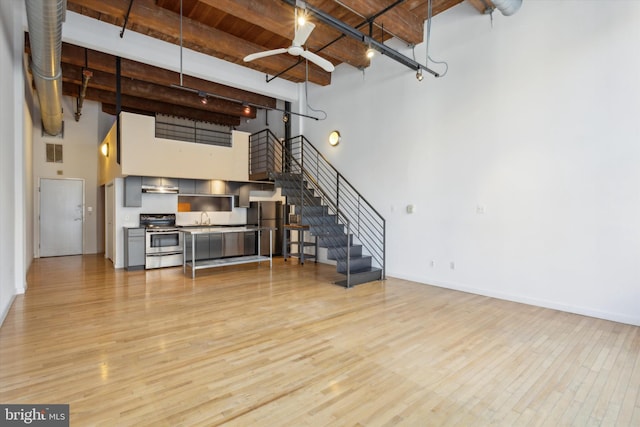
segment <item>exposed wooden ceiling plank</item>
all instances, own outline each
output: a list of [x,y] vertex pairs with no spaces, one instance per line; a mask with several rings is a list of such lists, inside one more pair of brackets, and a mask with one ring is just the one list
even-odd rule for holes
[[[262,50],[261,46],[244,40],[198,22],[183,17],[183,27],[182,38],[184,47],[205,53],[225,60],[254,68],[270,74],[275,74],[295,64],[297,60],[289,55],[278,55],[256,61],[249,64],[242,62],[242,58],[247,55]],[[176,44],[180,42],[179,36],[180,16],[163,8],[156,6],[153,0],[136,0],[133,4],[129,18],[131,29],[148,34],[153,34],[162,39]],[[129,4],[128,0],[113,0],[106,2],[99,0],[68,0],[67,9],[81,13],[86,8],[99,13],[119,19],[123,16]],[[330,83],[331,75],[318,67],[310,66],[308,80],[321,85],[326,85]],[[298,66],[291,69],[287,74],[295,81],[304,81],[307,77],[304,67]],[[215,39],[215,43],[210,42]]]
[[[428,0],[406,0],[404,4],[406,8],[412,12],[422,20],[425,21],[428,17]],[[440,13],[463,2],[465,0],[432,0],[432,16],[435,16]],[[472,1],[483,1],[481,0],[469,0]]]
[[[198,94],[142,81],[125,78],[121,80],[121,90],[122,94],[160,102],[223,114],[249,118],[255,118],[256,114],[255,108],[251,108],[246,113],[242,104],[210,97],[206,105],[201,102],[201,98]],[[116,92],[116,76],[105,72],[94,70],[93,76],[89,81],[89,87],[112,92]],[[63,82],[70,82],[76,84],[82,84],[82,68],[74,65],[66,64],[62,66],[63,74]]]
[[[286,38],[290,41],[294,38],[294,12],[292,7],[281,1],[265,2],[250,0],[199,0],[203,3],[241,19],[249,21],[268,31]],[[321,55],[327,54],[329,61],[333,58],[356,67],[366,67],[370,64],[365,55],[366,48],[355,40],[348,38],[342,38],[321,51]],[[307,42],[307,48],[314,52],[326,45],[335,41],[342,34],[323,25],[317,25]]]
[[[161,102],[156,102],[128,95],[121,95],[121,104],[123,108],[128,108],[140,112],[152,112],[181,117],[188,118],[195,120],[215,123],[230,126],[239,126],[241,118],[237,117],[229,116],[222,114],[209,112]],[[116,94],[113,92],[100,90],[93,88],[87,88],[86,95],[86,99],[102,103],[108,105],[116,105]],[[74,97],[78,96],[79,85],[65,84],[63,87],[63,95]]]
[[[272,108],[276,107],[276,99],[258,94],[201,79],[183,74],[183,85],[192,88],[215,94],[221,97],[243,101],[256,105]],[[115,74],[115,56],[69,44],[63,42],[62,49],[62,62],[79,66],[85,66],[85,49],[87,53],[88,68]],[[148,81],[154,83],[167,86],[180,83],[179,73],[163,69],[127,59],[121,59],[121,75],[125,77]]]
[[[400,4],[376,19],[375,22],[384,26],[385,31],[388,31],[403,40],[411,44],[417,44],[423,42],[423,34],[424,30],[423,25],[424,21],[404,6]],[[386,0],[340,0],[339,3],[367,18],[371,17],[384,9],[393,2]],[[322,0],[307,0],[307,3],[322,10],[324,6]],[[362,32],[367,33],[368,29],[361,29]],[[328,9],[323,11],[331,13]]]
[[479,12],[483,14],[486,13],[486,10],[491,8],[493,5],[491,1],[489,0],[468,0],[471,5]]

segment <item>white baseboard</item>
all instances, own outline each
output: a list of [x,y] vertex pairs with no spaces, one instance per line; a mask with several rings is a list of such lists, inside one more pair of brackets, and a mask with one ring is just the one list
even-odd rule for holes
[[1,327],[13,304],[16,295],[12,295],[6,307],[3,307],[2,311],[0,314],[0,327]]
[[459,291],[510,301],[567,312],[580,315],[602,319],[636,326],[640,326],[640,316],[633,316],[617,313],[613,313],[591,308],[569,305],[558,302],[529,297],[525,296],[487,290],[449,282],[433,281],[425,282],[423,278],[418,278],[402,275],[394,274],[390,276],[427,285]]

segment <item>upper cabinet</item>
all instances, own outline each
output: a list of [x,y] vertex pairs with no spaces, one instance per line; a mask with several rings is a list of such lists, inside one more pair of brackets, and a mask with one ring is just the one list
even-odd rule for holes
[[142,177],[138,176],[129,176],[124,179],[124,201],[123,205],[126,207],[142,207]]

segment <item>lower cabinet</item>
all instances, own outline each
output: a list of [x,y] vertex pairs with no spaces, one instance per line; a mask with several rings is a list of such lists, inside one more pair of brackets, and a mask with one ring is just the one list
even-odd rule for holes
[[211,259],[219,258],[223,257],[224,253],[223,252],[223,234],[213,234],[209,236],[209,255]]
[[196,261],[203,260],[211,258],[209,251],[209,243],[210,239],[209,235],[195,235],[196,240],[195,251],[195,255]]
[[223,250],[224,257],[240,256],[244,256],[244,233],[232,232],[234,233],[227,233],[223,234],[224,248],[224,252]]
[[145,228],[125,228],[124,230],[125,236],[125,249],[124,253],[125,257],[125,268],[128,270],[144,269],[145,265]]
[[244,235],[244,254],[245,256],[258,254],[257,253],[256,238],[256,232],[245,232]]
[[[253,255],[256,253],[255,232],[240,232],[236,233],[212,234],[195,234],[195,261],[247,255]],[[186,262],[191,261],[191,243],[192,235],[187,234],[184,239],[184,243],[187,249],[186,254]]]

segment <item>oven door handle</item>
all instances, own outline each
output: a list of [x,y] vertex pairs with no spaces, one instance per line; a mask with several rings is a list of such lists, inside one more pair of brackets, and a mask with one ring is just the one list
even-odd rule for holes
[[181,251],[170,251],[172,252],[167,252],[151,253],[147,253],[146,256],[149,257],[159,257],[171,255],[181,255],[184,253]]

